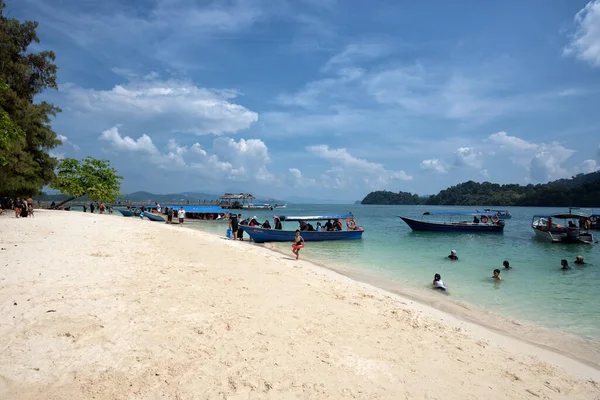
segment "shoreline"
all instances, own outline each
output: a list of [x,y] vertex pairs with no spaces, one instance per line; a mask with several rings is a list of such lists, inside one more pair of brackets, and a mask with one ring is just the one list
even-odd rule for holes
[[28,219],[0,218],[0,240],[3,259],[0,286],[0,348],[4,349],[0,365],[0,395],[15,399],[54,398],[148,398],[152,396],[243,399],[256,398],[391,398],[403,392],[407,397],[424,398],[440,391],[450,398],[468,397],[508,399],[545,398],[600,399],[600,371],[569,357],[502,334],[417,301],[362,282],[306,260],[295,261],[268,248],[227,240],[216,234],[135,219],[56,211],[43,211]]
[[[456,301],[450,297],[436,292],[430,293],[423,289],[414,288],[404,284],[385,285],[382,279],[378,279],[369,274],[356,269],[344,269],[339,266],[317,261],[309,257],[301,256],[301,260],[310,264],[315,268],[319,268],[335,274],[342,278],[347,279],[360,284],[367,285],[373,290],[381,292],[386,295],[396,296],[399,301],[407,301],[414,302],[420,310],[441,319],[445,316],[455,320],[455,324],[464,323],[471,324],[482,336],[487,331],[511,340],[562,356],[595,371],[585,377],[600,379],[600,342],[559,330],[557,339],[557,330],[540,326],[531,321],[521,320],[515,318],[485,311],[476,305],[460,300]],[[242,243],[291,257],[288,253],[267,243],[259,244],[246,240]],[[222,238],[219,234],[192,228],[196,231]],[[536,353],[528,351],[528,355]]]

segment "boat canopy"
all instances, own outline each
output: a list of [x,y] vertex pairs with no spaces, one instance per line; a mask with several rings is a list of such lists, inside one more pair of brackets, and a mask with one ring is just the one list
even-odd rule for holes
[[486,215],[487,216],[493,216],[497,214],[494,212],[459,212],[447,211],[443,211],[441,212],[426,212],[422,214],[425,215],[444,215],[449,216],[453,215],[474,216]]
[[532,218],[551,218],[549,217],[560,219],[570,219],[589,218],[590,216],[591,215],[580,212],[565,212],[567,213],[547,214],[537,214]]
[[484,209],[484,211],[489,212],[501,212],[505,213],[509,212],[509,210],[503,209]]
[[180,210],[178,209],[183,208],[186,213],[226,213],[229,211],[218,206],[183,206],[169,205],[162,208],[168,207],[170,209]]
[[282,221],[312,221],[342,219],[346,219],[353,218],[353,213],[344,213],[342,214],[334,214],[315,216],[277,216]]

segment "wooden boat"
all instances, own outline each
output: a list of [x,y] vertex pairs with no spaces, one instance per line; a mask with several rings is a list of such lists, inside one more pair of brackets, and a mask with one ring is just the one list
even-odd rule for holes
[[[357,226],[352,213],[338,214],[315,216],[286,216],[274,217],[274,219],[279,219],[283,222],[291,222],[324,221],[340,221],[338,222],[346,221],[347,230],[325,231],[309,231],[305,230],[301,231],[301,235],[305,241],[355,240],[361,239],[364,231],[362,227]],[[252,227],[245,225],[240,225],[240,228],[250,236],[254,242],[258,243],[269,242],[293,242],[296,229],[286,230],[281,230],[256,227]]]
[[144,216],[150,220],[150,221],[159,222],[165,222],[165,220],[162,216],[146,211],[144,211]]
[[[549,241],[553,243],[577,243],[592,244],[594,240],[592,233],[585,229],[585,222],[591,219],[591,215],[581,212],[570,210],[568,212],[553,214],[538,214],[533,216],[531,226],[538,238]],[[556,223],[556,219],[564,221],[563,225]]]
[[[429,217],[434,217],[437,221],[432,221],[420,220],[399,216],[413,231],[459,232],[470,233],[499,233],[503,232],[505,226],[505,222],[500,220],[497,214],[490,212],[453,212],[425,212],[422,216]],[[465,218],[473,218],[470,220],[465,220]]]
[[497,216],[498,214],[499,219],[504,219],[504,220],[513,218],[512,217],[512,216],[508,210],[498,210],[488,209],[484,209],[485,212],[491,212],[496,213]]

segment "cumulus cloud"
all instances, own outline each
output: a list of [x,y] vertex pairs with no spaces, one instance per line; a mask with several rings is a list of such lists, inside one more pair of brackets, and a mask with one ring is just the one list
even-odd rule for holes
[[107,125],[126,124],[147,132],[158,134],[166,132],[180,132],[198,134],[215,134],[234,133],[247,128],[258,119],[258,114],[232,102],[240,94],[234,90],[218,90],[201,88],[188,81],[174,80],[142,79],[115,86],[108,90],[86,89],[71,85],[65,85],[63,90],[69,110],[89,123],[93,121]]
[[117,127],[113,127],[107,130],[106,130],[100,135],[100,139],[108,143],[115,151],[133,152],[151,155],[156,155],[160,154],[159,150],[154,145],[150,137],[144,134],[142,136],[135,140],[128,136],[122,137],[119,132]]
[[444,164],[438,159],[426,159],[428,160],[423,160],[420,165],[421,169],[425,170],[429,170],[441,173],[445,173],[448,171],[447,170]]
[[498,132],[488,136],[488,141],[495,145],[497,150],[517,164],[522,166],[529,170],[530,177],[534,181],[541,182],[568,177],[569,174],[563,164],[575,154],[575,150],[569,149],[556,142],[546,143],[533,143],[517,137],[508,135],[506,132]]
[[179,144],[173,139],[169,140],[165,151],[161,151],[153,142],[151,138],[145,134],[136,139],[126,136],[122,136],[117,126],[103,132],[99,139],[107,143],[113,151],[130,155],[139,155],[147,162],[161,169],[185,172],[194,177],[226,179],[240,181],[270,181],[275,178],[268,170],[267,165],[271,162],[267,146],[260,139],[241,139],[237,141],[227,137],[218,137],[213,140],[212,149],[207,151],[198,142],[188,146]]
[[61,146],[67,146],[72,148],[77,151],[81,148],[80,147],[68,139],[68,137],[64,135],[60,134],[58,134],[56,138],[62,142]]
[[596,161],[591,159],[590,159],[583,161],[577,168],[577,172],[582,173],[588,173],[595,172],[599,170],[599,167]]
[[454,165],[460,167],[482,168],[483,163],[483,154],[477,151],[472,147],[461,147],[455,151],[455,158]]
[[289,168],[288,173],[287,181],[289,185],[299,187],[313,186],[316,182],[315,179],[305,177],[302,173],[298,168]]
[[381,164],[352,156],[345,148],[333,149],[326,145],[317,145],[307,147],[308,152],[317,157],[327,160],[333,164],[333,168],[326,171],[322,178],[328,182],[333,182],[339,187],[345,187],[359,179],[368,187],[374,189],[379,189],[384,188],[393,181],[402,180],[400,181],[412,180],[412,177],[403,171],[394,171],[388,170]]
[[568,44],[564,49],[564,55],[574,56],[579,59],[587,62],[596,67],[600,67],[600,0],[594,0],[589,2],[586,6],[577,13],[574,19],[575,29]]

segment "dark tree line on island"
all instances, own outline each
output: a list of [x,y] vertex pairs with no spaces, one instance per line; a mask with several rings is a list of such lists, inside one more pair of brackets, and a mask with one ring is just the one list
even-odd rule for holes
[[54,63],[56,55],[51,51],[34,52],[29,49],[32,43],[40,43],[36,30],[39,23],[31,21],[21,22],[7,16],[5,0],[0,0],[0,198],[5,196],[10,198],[38,195],[44,186],[49,186],[75,198],[84,195],[96,201],[113,201],[119,194],[121,178],[106,160],[98,160],[88,157],[81,161],[69,158],[61,160],[51,156],[49,152],[62,143],[51,127],[51,119],[62,110],[52,104],[45,102],[35,102],[35,97],[48,89],[58,89],[57,80],[57,67]]
[[514,184],[501,185],[488,182],[479,183],[472,181],[465,182],[441,191],[436,195],[428,197],[420,197],[415,194],[404,192],[377,191],[369,193],[360,203],[365,204],[394,205],[463,205],[526,206],[563,207],[575,206],[584,207],[600,207],[600,171],[587,174],[580,174],[569,179],[563,179],[543,184],[525,186]]

